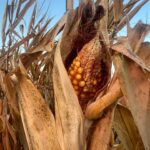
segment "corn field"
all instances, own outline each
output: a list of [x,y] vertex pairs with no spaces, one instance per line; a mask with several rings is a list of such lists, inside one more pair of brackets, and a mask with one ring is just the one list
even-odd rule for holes
[[[130,0],[126,3],[121,0],[99,0],[95,1],[89,0],[80,0],[77,8],[73,8],[73,0],[66,0],[66,11],[62,18],[52,27],[49,26],[53,18],[47,18],[47,12],[37,21],[37,8],[38,2],[34,0],[12,0],[7,1],[1,24],[1,35],[2,46],[0,50],[0,150],[150,150],[150,51],[150,42],[145,42],[145,38],[148,34],[150,30],[150,26],[137,19],[137,24],[133,27],[130,26],[130,21],[143,6],[147,4],[148,0]],[[30,17],[27,21],[27,30],[25,30],[22,22],[29,9]],[[118,33],[125,27],[127,28],[127,35],[120,37]]]

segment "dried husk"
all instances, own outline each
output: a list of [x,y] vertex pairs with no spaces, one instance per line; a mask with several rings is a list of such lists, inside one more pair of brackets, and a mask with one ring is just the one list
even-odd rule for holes
[[115,57],[115,64],[116,68],[118,71],[118,76],[121,86],[121,88],[125,97],[127,101],[129,106],[128,106],[132,114],[139,131],[140,134],[142,138],[142,140],[144,144],[145,149],[149,149],[150,147],[149,148],[150,133],[148,129],[150,125],[149,117],[148,116],[150,109],[150,102],[149,104],[150,98],[149,92],[150,90],[150,85],[148,79],[148,77],[143,71],[137,64],[130,60],[125,57],[122,57],[118,55],[116,56]]
[[97,121],[94,122],[94,124],[91,129],[91,132],[89,132],[89,135],[88,148],[86,149],[91,150],[97,150],[102,149],[100,150],[105,150],[110,148],[109,146],[112,129],[112,125],[114,116],[114,107],[111,107],[102,118],[97,120]]
[[42,97],[40,93],[33,84],[27,77],[21,66],[16,72],[14,76],[12,76],[13,81],[15,85],[14,92],[16,91],[18,99],[17,99],[22,122],[29,149],[37,150],[46,149],[60,149],[60,147],[59,143],[57,139],[55,122],[54,117],[51,111],[45,101]]
[[116,109],[115,110],[113,126],[115,131],[117,132],[118,136],[118,137],[121,141],[121,144],[122,142],[124,148],[130,150],[136,149],[137,150],[144,150],[144,146],[142,141],[138,130],[130,111],[126,108],[121,105],[117,105]]
[[65,150],[70,150],[70,149],[74,150],[83,149],[83,150],[87,147],[85,145],[84,124],[84,119],[82,111],[78,101],[78,99],[72,86],[63,63],[60,53],[60,43],[59,43],[56,49],[55,57],[54,59],[53,78],[54,91],[55,101],[55,113],[56,123],[58,138],[61,143],[61,148]]

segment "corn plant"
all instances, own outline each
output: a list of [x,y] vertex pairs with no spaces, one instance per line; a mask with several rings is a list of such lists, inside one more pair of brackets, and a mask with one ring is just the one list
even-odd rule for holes
[[[97,150],[150,150],[150,121],[149,117],[150,109],[150,73],[150,42],[143,42],[150,29],[150,25],[137,21],[137,23],[132,29],[130,26],[130,21],[136,14],[149,0],[130,0],[126,3],[121,0],[99,0],[95,1],[89,0],[80,0],[77,8],[73,8],[73,0],[66,0],[66,11],[64,15],[54,26],[50,28],[51,18],[47,18],[47,10],[41,18],[37,19],[38,13],[38,2],[33,0],[13,0],[7,1],[2,22],[2,45],[0,53],[0,149],[5,150]],[[29,9],[31,16],[28,21],[26,30],[24,26],[23,19]],[[123,27],[127,27],[127,35],[122,37],[117,36]],[[114,65],[114,72],[111,70]]]

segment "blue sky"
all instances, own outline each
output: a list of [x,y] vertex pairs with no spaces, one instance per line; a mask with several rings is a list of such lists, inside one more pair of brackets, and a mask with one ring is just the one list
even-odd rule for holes
[[[47,9],[49,5],[48,17],[53,17],[53,19],[51,23],[51,26],[53,26],[63,15],[65,11],[65,1],[67,0],[45,0],[45,5],[43,7],[42,11],[38,12],[39,17],[41,15],[47,10]],[[146,5],[142,7],[142,8],[137,14],[131,21],[130,23],[132,27],[139,21],[137,20],[141,20],[145,23],[150,24],[150,0]],[[2,17],[4,12],[6,1],[7,0],[0,0],[0,11],[1,9],[0,18],[0,22],[2,22]],[[25,16],[24,20],[28,20],[29,17],[30,19],[31,12],[30,10],[26,16]],[[126,33],[126,28],[125,28],[118,34],[121,35],[125,35]],[[37,0],[39,4],[38,6],[39,8],[44,0]],[[78,0],[74,0],[74,6],[76,7],[78,4]],[[147,40],[150,41],[150,35],[148,35]],[[0,27],[1,29],[1,25],[0,23]],[[1,46],[1,42],[0,40],[0,44]],[[1,37],[1,32],[0,35]],[[128,0],[124,0],[126,1]]]

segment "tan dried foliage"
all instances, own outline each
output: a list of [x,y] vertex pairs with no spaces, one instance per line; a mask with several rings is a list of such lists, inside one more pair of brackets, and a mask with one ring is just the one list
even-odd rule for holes
[[[130,27],[129,22],[148,0],[139,1],[135,0],[131,0],[124,4],[123,0],[97,0],[95,3],[90,0],[80,0],[79,5],[75,10],[73,7],[73,1],[66,0],[66,13],[51,29],[49,24],[53,18],[46,19],[48,11],[46,10],[43,15],[37,18],[38,14],[44,6],[38,7],[39,3],[33,0],[19,1],[11,0],[13,1],[7,1],[2,23],[2,46],[0,58],[0,150],[18,150],[22,149],[37,150],[87,150],[109,150],[127,150],[140,149],[138,150],[150,149],[149,140],[150,142],[150,118],[149,120],[150,107],[150,42],[143,42],[150,29],[150,26],[139,21],[134,28]],[[82,66],[85,77],[87,72],[93,72],[95,67],[101,70],[100,78],[102,82],[96,87],[99,87],[92,98],[86,93],[87,102],[84,109],[77,96],[68,74],[74,59],[79,57],[81,62],[86,62]],[[128,33],[126,37],[121,38],[116,34],[127,24]],[[27,25],[21,19],[25,17],[28,10],[32,11]],[[115,67],[115,75],[111,77],[111,66],[113,63]],[[85,64],[89,62],[92,64],[89,69]],[[93,78],[92,73],[88,76],[89,80]],[[98,46],[93,42],[96,37]],[[98,53],[92,54],[95,49]],[[82,57],[78,56],[82,53]]]
[[134,149],[140,150],[144,150],[144,146],[138,130],[130,111],[125,107],[121,105],[117,105],[116,110],[115,108],[114,120],[114,124],[113,122],[114,129],[117,133],[125,149],[133,150]]
[[91,134],[90,137],[88,145],[88,149],[91,150],[99,150],[99,149],[103,150],[110,149],[110,141],[112,129],[113,118],[114,114],[114,108],[110,108],[102,118],[97,120],[95,123],[91,132],[92,132],[92,136]]
[[[12,79],[15,85],[15,88],[17,92],[17,99],[19,107],[21,118],[25,132],[25,134],[28,144],[29,149],[56,149],[60,149],[59,143],[56,136],[56,129],[54,117],[48,106],[37,89],[35,87],[31,81],[25,76],[21,69],[23,68],[18,68],[18,70],[16,71],[14,76],[12,76]],[[44,139],[46,138],[47,140]]]
[[77,97],[69,79],[66,71],[64,67],[60,53],[60,48],[58,43],[58,46],[56,50],[54,63],[53,76],[54,91],[55,101],[55,109],[56,125],[58,133],[59,138],[60,142],[64,142],[63,143],[62,145],[61,143],[62,149],[75,149],[73,150],[80,149],[85,149],[85,145],[84,128],[84,120],[83,116]]

